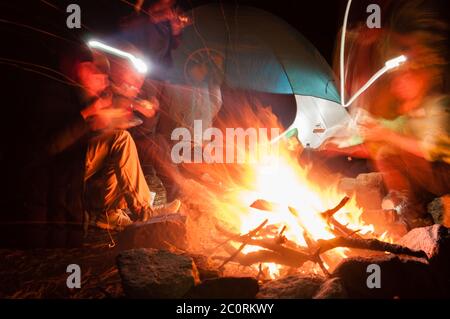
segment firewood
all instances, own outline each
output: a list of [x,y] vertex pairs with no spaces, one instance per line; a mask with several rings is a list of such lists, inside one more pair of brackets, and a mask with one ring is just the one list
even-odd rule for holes
[[[340,247],[387,252],[412,256],[426,259],[427,255],[422,251],[417,251],[398,245],[380,241],[376,239],[367,239],[357,235],[358,231],[352,230],[341,224],[334,218],[334,214],[344,207],[349,200],[349,197],[344,197],[337,206],[320,214],[332,226],[331,231],[335,234],[336,238],[325,240],[319,240],[315,241],[305,226],[300,224],[304,231],[303,236],[308,247],[302,247],[293,242],[288,240],[283,234],[286,229],[285,225],[276,237],[254,238],[256,235],[267,234],[272,232],[264,228],[268,221],[267,219],[256,228],[244,235],[236,234],[217,226],[216,227],[218,231],[228,238],[220,246],[227,243],[230,248],[230,242],[242,243],[238,249],[227,249],[230,254],[222,263],[221,268],[230,261],[236,261],[242,265],[247,266],[258,263],[274,263],[297,268],[302,266],[305,262],[310,261],[317,263],[320,267],[326,276],[330,276],[325,266],[320,255],[329,250]],[[257,208],[268,209],[277,205],[261,200],[256,202]],[[242,251],[246,245],[259,246],[262,250],[244,254]],[[296,216],[301,216],[294,207],[288,207],[289,211]]]
[[409,248],[399,245],[381,241],[376,239],[364,239],[344,237],[337,237],[332,239],[326,240],[317,240],[321,254],[329,250],[339,247],[373,250],[374,251],[380,251],[389,252],[395,254],[406,255],[415,257],[428,259],[426,253],[420,250],[413,250]]
[[[239,253],[234,257],[232,261],[237,262],[244,266],[250,266],[254,264],[265,263],[275,263],[281,265],[297,268],[301,267],[306,261],[311,261],[308,259],[303,260],[296,258],[293,256],[285,256],[279,253],[264,249],[258,251],[247,253],[248,254]],[[216,259],[223,259],[223,257],[213,257]]]
[[336,213],[347,204],[347,202],[351,199],[347,196],[345,196],[339,203],[338,205],[337,205],[333,208],[321,213],[320,214],[326,219],[333,216]]
[[341,247],[390,252],[396,254],[402,254],[422,258],[426,258],[426,254],[421,251],[416,251],[402,246],[380,241],[376,239],[365,239],[342,237],[326,240],[320,240],[316,241],[316,245],[317,249],[313,252],[303,246],[296,249],[290,248],[277,243],[274,239],[265,239],[243,238],[246,236],[237,236],[234,241],[240,242],[250,245],[261,247],[263,250],[246,254],[241,253],[242,250],[233,251],[232,256],[226,259],[227,262],[233,260],[247,266],[253,263],[270,262],[275,262],[284,265],[294,267],[301,267],[307,261],[317,262],[327,276],[328,273],[322,261],[318,257],[325,252],[334,248]]
[[[330,277],[330,274],[326,268],[320,255],[319,250],[317,250],[316,253],[312,254],[314,260],[319,266],[326,277]],[[313,240],[313,239],[305,229],[304,230],[303,235],[304,239],[310,250],[311,252],[317,246],[317,242]]]
[[226,260],[225,260],[219,268],[220,269],[224,267],[227,263],[235,258],[238,253],[240,253],[247,244],[247,242],[246,241],[251,239],[252,237],[257,235],[260,230],[267,224],[268,220],[269,219],[266,219],[257,227],[245,235],[240,237],[242,237],[245,238],[238,250],[237,250],[235,254],[233,254]]

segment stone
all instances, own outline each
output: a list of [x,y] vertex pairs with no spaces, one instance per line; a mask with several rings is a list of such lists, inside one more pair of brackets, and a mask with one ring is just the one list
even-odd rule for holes
[[450,194],[434,199],[432,202],[429,203],[427,208],[428,212],[433,218],[435,224],[441,224],[447,227],[450,227]]
[[188,254],[193,260],[198,270],[201,282],[207,279],[211,279],[220,277],[222,275],[222,271],[218,269],[220,265],[216,265],[206,256],[199,254]]
[[118,234],[118,248],[120,251],[138,248],[148,248],[167,249],[173,246],[184,251],[187,247],[187,243],[185,217],[178,214],[172,214],[174,215],[160,216],[153,218],[147,222],[136,222],[126,227],[123,231]]
[[193,287],[200,282],[198,272],[192,258],[178,254],[174,254],[164,250],[150,249],[143,248],[124,251],[117,256],[117,264],[122,282],[123,289],[127,298],[181,298]]
[[222,278],[211,279],[207,279],[200,284],[192,288],[185,297],[195,299],[251,299],[255,298],[259,290],[259,286],[257,280],[252,277],[220,277]]
[[342,281],[339,277],[335,277],[329,279],[322,284],[319,289],[313,297],[313,299],[343,299],[348,297],[344,286]]
[[324,280],[322,277],[316,276],[296,275],[291,275],[264,283],[260,288],[257,298],[262,299],[311,299],[319,289]]
[[[436,225],[418,228],[413,229],[409,232],[397,242],[399,244],[415,250],[421,250],[425,252],[430,260],[434,258],[438,258],[440,254],[445,254],[449,252],[447,251],[450,240],[450,234],[449,229],[441,225]],[[450,258],[450,255],[447,256]]]
[[370,173],[359,174],[356,178],[342,178],[338,185],[338,189],[349,196],[355,196],[357,204],[361,207],[368,209],[380,209],[382,200],[386,192],[383,180],[381,173],[374,172]]
[[[348,258],[338,265],[332,274],[332,278],[339,277],[349,298],[378,299],[411,298],[441,298],[446,296],[446,293],[438,283],[438,280],[433,275],[430,267],[426,260],[415,258],[383,254],[382,255],[367,257],[354,257]],[[370,288],[368,284],[368,280],[372,272],[368,270],[368,266],[374,264],[380,267],[380,288]]]
[[425,251],[429,259],[430,269],[440,289],[445,291],[450,296],[450,229],[440,225],[434,225],[432,226],[422,227],[413,229],[398,241],[398,244],[405,246],[412,249]]

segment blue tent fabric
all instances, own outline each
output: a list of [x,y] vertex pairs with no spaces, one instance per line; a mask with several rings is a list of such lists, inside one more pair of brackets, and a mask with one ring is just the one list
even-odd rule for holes
[[[184,30],[181,44],[173,53],[174,65],[167,73],[167,77],[171,82],[179,84],[192,84],[189,78],[189,66],[203,63],[207,65],[209,72],[219,74],[220,80],[233,88],[279,94],[291,94],[311,96],[339,103],[340,99],[335,85],[333,72],[325,60],[313,45],[297,31],[281,19],[265,11],[251,7],[218,5],[210,4],[193,9],[190,14],[194,23]],[[202,80],[211,81],[207,76]],[[217,55],[222,63],[217,63]]]

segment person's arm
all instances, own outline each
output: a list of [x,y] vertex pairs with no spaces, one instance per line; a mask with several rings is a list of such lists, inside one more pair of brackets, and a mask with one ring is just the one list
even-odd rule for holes
[[156,97],[152,97],[148,100],[142,100],[132,104],[133,106],[133,111],[139,112],[141,114],[146,118],[153,118],[158,110],[159,110],[159,102],[157,98]]
[[378,125],[372,125],[369,127],[365,128],[362,132],[365,141],[370,142],[376,142],[389,144],[395,147],[410,153],[414,155],[422,158],[426,158],[426,154],[423,150],[421,142],[417,138],[409,137],[385,127]]
[[179,44],[180,40],[182,31],[185,27],[191,24],[191,21],[189,17],[184,15],[177,10],[176,9],[172,9],[169,14],[169,19],[171,27],[172,34],[174,41],[174,45],[173,43],[175,49]]
[[365,159],[370,158],[370,155],[365,145],[363,144],[345,147],[339,147],[335,144],[328,143],[328,144],[323,147],[321,147],[319,151],[325,154],[330,157],[337,156],[348,156],[352,157]]
[[385,141],[398,148],[410,153],[414,155],[422,158],[426,158],[426,154],[423,150],[422,145],[417,139],[409,137],[393,131],[389,130],[390,131],[386,133],[386,137]]
[[111,103],[111,98],[99,98],[78,113],[74,115],[72,119],[60,130],[55,134],[52,135],[44,148],[47,156],[53,156],[65,150],[74,144],[91,130],[101,129],[102,127],[107,125],[107,120],[102,117],[102,110],[105,110]]
[[47,156],[53,156],[60,153],[74,144],[86,134],[89,132],[89,126],[81,114],[77,114],[69,124],[52,136],[51,136],[44,149]]

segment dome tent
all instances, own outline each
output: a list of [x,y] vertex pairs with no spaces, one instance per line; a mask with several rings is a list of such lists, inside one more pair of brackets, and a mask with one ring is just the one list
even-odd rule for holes
[[301,143],[314,148],[320,146],[323,141],[334,133],[336,127],[350,119],[345,108],[340,105],[340,98],[335,85],[333,72],[325,60],[313,45],[296,30],[281,19],[265,11],[251,7],[208,4],[189,11],[193,24],[184,30],[181,43],[173,53],[174,65],[166,74],[171,83],[196,87],[219,87],[224,84],[232,88],[251,91],[294,96],[296,105],[296,115],[290,122],[286,132],[296,132]]

